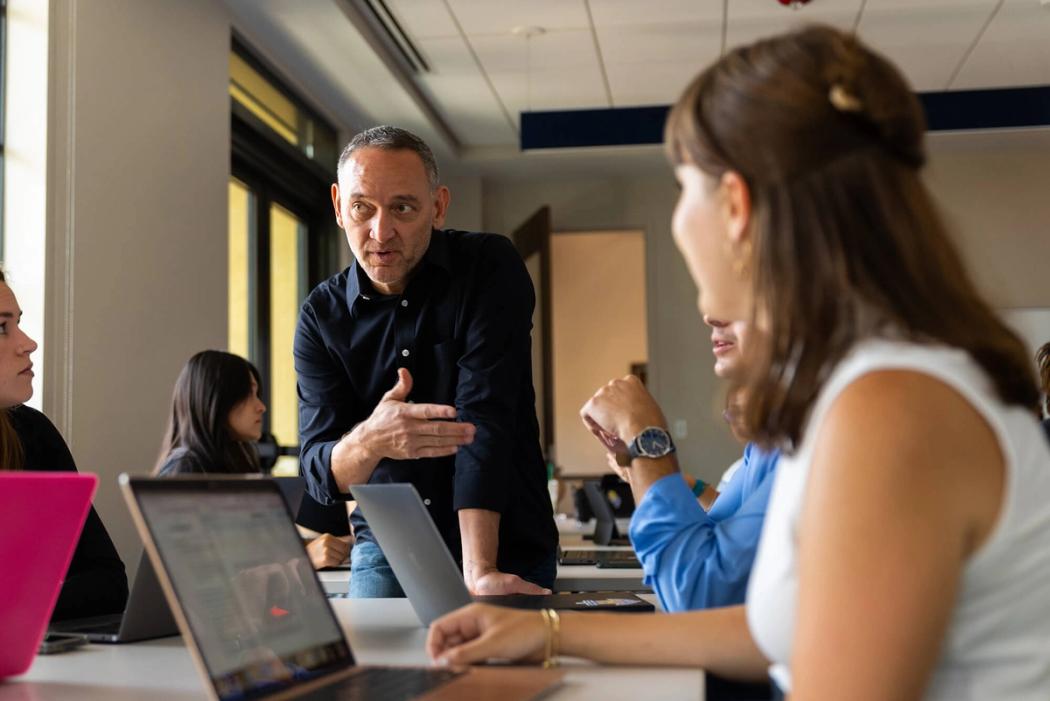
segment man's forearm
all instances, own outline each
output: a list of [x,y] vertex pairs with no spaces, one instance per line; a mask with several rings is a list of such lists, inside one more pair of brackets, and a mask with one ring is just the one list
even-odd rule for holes
[[340,492],[347,493],[353,484],[366,484],[380,459],[369,451],[362,440],[359,431],[361,423],[352,430],[341,438],[333,448],[331,456],[331,473]]
[[473,509],[462,509],[458,511],[462,543],[464,578],[470,584],[483,574],[497,570],[500,514],[498,512],[475,508]]

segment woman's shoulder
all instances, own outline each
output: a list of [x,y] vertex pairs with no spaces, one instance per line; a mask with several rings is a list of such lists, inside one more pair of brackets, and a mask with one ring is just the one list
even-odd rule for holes
[[51,431],[57,433],[57,429],[47,416],[40,411],[26,405],[21,405],[8,410],[13,425],[20,433],[23,431]]
[[8,410],[8,415],[22,445],[25,456],[25,470],[77,470],[66,442],[57,428],[45,414],[31,407],[22,405]]
[[208,472],[203,459],[193,451],[181,447],[173,450],[157,473],[158,476],[165,477],[188,474],[203,474]]
[[12,425],[25,446],[36,443],[52,443],[59,440],[64,446],[64,440],[56,427],[45,414],[24,404],[9,410],[8,414],[11,420]]
[[937,344],[891,338],[876,337],[860,341],[841,359],[832,371],[820,394],[820,398],[826,405],[848,387],[866,376],[885,371],[908,372],[925,376],[960,393],[972,404],[984,409],[997,402],[997,395],[990,379],[969,353],[961,349]]

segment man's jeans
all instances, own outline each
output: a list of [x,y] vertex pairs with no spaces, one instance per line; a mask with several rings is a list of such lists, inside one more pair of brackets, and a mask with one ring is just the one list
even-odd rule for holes
[[383,553],[376,543],[368,541],[354,543],[351,555],[351,572],[348,595],[352,598],[403,598],[405,595]]
[[[351,574],[348,595],[352,598],[403,598],[405,594],[381,550],[376,543],[369,541],[361,541],[354,544],[351,556]],[[522,575],[523,579],[552,590],[557,570],[557,553],[553,553],[529,572]]]

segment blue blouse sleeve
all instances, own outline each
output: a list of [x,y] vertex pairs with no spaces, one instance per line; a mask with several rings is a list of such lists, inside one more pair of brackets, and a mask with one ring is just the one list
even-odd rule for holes
[[682,478],[678,474],[666,476],[652,485],[638,506],[631,520],[630,537],[645,572],[645,583],[653,587],[665,611],[672,612],[739,604],[744,601],[748,579],[754,559],[771,490],[778,455],[749,450],[745,454],[745,463],[724,494],[720,495],[710,513],[704,511]]

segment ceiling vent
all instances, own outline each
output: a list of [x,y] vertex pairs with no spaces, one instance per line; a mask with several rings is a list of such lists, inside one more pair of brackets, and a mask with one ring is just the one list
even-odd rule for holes
[[399,56],[403,59],[412,72],[418,74],[431,72],[430,67],[399,22],[383,0],[363,0],[363,4],[367,6],[376,24],[386,39]]

